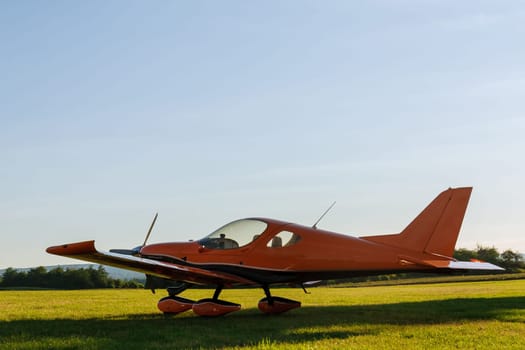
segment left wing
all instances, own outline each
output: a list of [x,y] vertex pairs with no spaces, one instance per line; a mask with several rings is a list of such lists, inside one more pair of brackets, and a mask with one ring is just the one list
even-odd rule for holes
[[148,274],[164,278],[192,283],[201,284],[229,285],[238,284],[255,285],[255,282],[238,276],[221,272],[212,271],[205,269],[180,265],[173,263],[138,257],[129,255],[100,251],[95,248],[95,241],[85,241],[83,242],[73,243],[50,247],[46,249],[48,253],[101,264]]

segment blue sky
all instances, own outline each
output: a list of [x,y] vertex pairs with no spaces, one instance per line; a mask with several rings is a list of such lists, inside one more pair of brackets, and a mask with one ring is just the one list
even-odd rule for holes
[[0,221],[1,225],[0,268],[72,263],[76,261],[45,254],[46,246],[95,238],[100,249],[133,247],[141,243],[155,211],[160,214],[150,242],[188,240],[202,237],[224,223],[242,217],[267,216],[310,225],[334,199],[339,202],[319,226],[329,230],[356,235],[392,233],[401,231],[442,189],[458,186],[475,186],[457,247],[472,248],[480,244],[525,252],[524,223],[525,165],[525,50],[520,40],[525,36],[525,3],[518,1],[381,1],[361,2],[337,1],[193,1],[100,1],[4,2],[0,7]]

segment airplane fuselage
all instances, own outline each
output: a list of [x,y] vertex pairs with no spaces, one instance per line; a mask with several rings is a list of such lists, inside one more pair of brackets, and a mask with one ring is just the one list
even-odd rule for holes
[[[359,238],[305,226],[264,218],[245,219],[267,223],[266,229],[253,240],[244,246],[224,248],[216,247],[208,248],[199,241],[153,244],[143,247],[140,252],[141,256],[164,261],[173,259],[179,264],[204,268],[212,270],[231,273],[264,283],[289,282],[302,282],[310,280],[359,276],[361,270],[368,275],[372,273],[385,273],[402,270],[420,270],[425,268],[408,262],[401,257],[408,253],[422,259],[428,255],[412,252]],[[288,237],[296,237],[296,243],[276,245],[272,242],[284,232]]]

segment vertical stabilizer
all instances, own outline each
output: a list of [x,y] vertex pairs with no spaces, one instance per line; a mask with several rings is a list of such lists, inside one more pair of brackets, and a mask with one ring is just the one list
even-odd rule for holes
[[400,234],[362,237],[361,238],[371,241],[414,251],[440,255],[451,257],[453,254],[455,246],[472,189],[472,187],[465,187],[446,190],[438,195]]

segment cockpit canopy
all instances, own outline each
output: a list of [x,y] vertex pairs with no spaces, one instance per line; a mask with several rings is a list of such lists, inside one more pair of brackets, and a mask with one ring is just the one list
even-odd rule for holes
[[254,219],[244,219],[235,221],[223,226],[210,234],[199,241],[199,244],[208,249],[235,249],[246,245],[254,241],[265,231],[268,226],[266,222]]
[[268,225],[266,222],[254,219],[241,219],[243,220],[238,220],[225,225],[197,242],[204,247],[210,249],[235,249],[247,245],[259,237],[266,229]]

